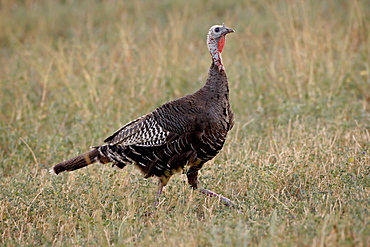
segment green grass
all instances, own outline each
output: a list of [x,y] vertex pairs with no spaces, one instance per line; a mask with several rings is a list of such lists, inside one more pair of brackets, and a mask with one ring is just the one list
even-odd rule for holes
[[[370,246],[370,18],[370,4],[367,0],[289,1],[131,1],[49,1],[0,1],[0,10],[0,177],[0,245],[7,246],[301,246]],[[151,111],[160,104],[195,91],[204,84],[211,59],[206,48],[205,37],[210,25],[223,23],[237,31],[228,36],[223,58],[229,79],[231,99],[236,122],[221,153],[202,169],[200,178],[203,186],[232,199],[239,205],[238,209],[225,207],[217,200],[190,190],[183,175],[174,176],[164,191],[161,204],[157,209],[152,207],[157,186],[155,178],[147,180],[132,166],[117,171],[109,166],[95,165],[70,173],[52,177],[46,172],[50,167],[65,159],[89,150],[89,146],[102,144],[102,140],[125,123]]]

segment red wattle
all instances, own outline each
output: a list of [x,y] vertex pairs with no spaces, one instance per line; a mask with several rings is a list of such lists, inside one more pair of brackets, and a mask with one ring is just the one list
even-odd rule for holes
[[222,53],[225,43],[226,40],[224,35],[223,37],[221,37],[218,43],[218,50],[221,54]]

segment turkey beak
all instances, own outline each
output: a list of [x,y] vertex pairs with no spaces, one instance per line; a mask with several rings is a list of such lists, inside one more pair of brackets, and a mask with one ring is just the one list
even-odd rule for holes
[[226,27],[226,29],[224,33],[224,35],[235,32],[233,29]]

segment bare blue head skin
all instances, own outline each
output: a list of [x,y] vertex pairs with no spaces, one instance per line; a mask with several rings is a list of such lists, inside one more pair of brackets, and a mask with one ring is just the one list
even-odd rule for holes
[[207,43],[208,49],[212,57],[215,66],[217,66],[219,71],[221,71],[225,70],[222,60],[221,54],[225,44],[226,39],[226,35],[230,33],[235,32],[233,29],[227,27],[223,24],[224,25],[215,25],[210,28],[207,37]]

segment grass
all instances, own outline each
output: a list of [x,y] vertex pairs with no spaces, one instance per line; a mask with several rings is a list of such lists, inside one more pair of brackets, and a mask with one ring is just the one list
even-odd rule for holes
[[[147,1],[0,1],[0,155],[1,161],[0,244],[4,246],[299,246],[370,246],[370,17],[370,4],[367,0],[289,1]],[[88,150],[89,146],[101,144],[103,139],[127,122],[149,112],[163,103],[194,91],[204,84],[211,59],[204,43],[209,26],[223,22],[237,32],[229,35],[223,56],[230,83],[231,99],[236,121],[222,152],[202,169],[201,180],[204,186],[230,198],[239,204],[239,210],[226,207],[216,200],[191,191],[183,175],[174,176],[166,188],[159,209],[152,208],[156,187],[156,179],[145,180],[133,166],[118,171],[108,166],[94,165],[72,173],[50,176],[46,171],[54,164]]]

